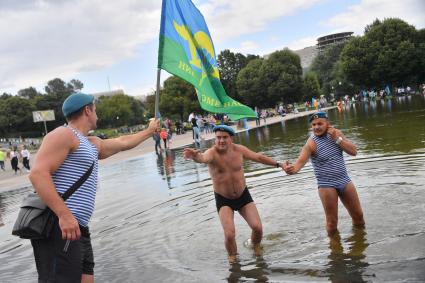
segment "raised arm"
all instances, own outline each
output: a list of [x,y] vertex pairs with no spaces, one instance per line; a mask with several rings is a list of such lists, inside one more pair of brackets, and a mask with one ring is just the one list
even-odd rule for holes
[[331,136],[334,141],[340,146],[343,151],[350,155],[355,156],[357,155],[357,149],[356,145],[346,138],[340,130],[333,127],[334,126],[329,126],[327,131]]
[[295,163],[291,165],[287,160],[283,166],[283,168],[286,173],[291,175],[296,173],[299,172],[309,159],[312,153],[314,152],[315,148],[315,144],[313,140],[309,138],[301,151],[299,156]]
[[242,145],[235,145],[242,153],[244,158],[249,160],[267,165],[278,167],[282,167],[280,166],[282,165],[272,158],[271,158],[260,153],[255,152]]
[[104,159],[113,155],[121,151],[129,150],[129,149],[133,148],[152,136],[156,129],[159,128],[159,121],[157,118],[156,120],[152,120],[149,124],[148,128],[144,130],[134,134],[122,136],[117,138],[103,140],[97,137],[89,137],[90,141],[97,146],[99,153],[99,159]]
[[213,161],[213,153],[212,149],[209,149],[203,153],[200,150],[191,148],[187,148],[185,149],[184,150],[183,155],[185,159],[191,159],[196,162],[199,163],[203,163],[207,164]]

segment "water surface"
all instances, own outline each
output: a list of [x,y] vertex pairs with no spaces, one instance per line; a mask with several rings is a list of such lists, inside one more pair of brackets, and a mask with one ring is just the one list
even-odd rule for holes
[[[171,151],[158,158],[153,153],[128,161],[103,167],[100,171],[100,181],[95,212],[91,225],[96,264],[95,273],[97,282],[277,282],[300,281],[365,282],[412,282],[425,281],[425,125],[425,99],[422,95],[346,106],[345,111],[330,110],[329,114],[331,122],[359,147],[359,154],[355,157],[345,156],[349,173],[357,188],[365,215],[366,229],[353,229],[348,214],[340,202],[339,217],[339,235],[329,240],[324,227],[324,214],[317,192],[315,178],[309,162],[298,175],[288,176],[277,169],[250,162],[244,164],[248,186],[257,205],[264,227],[264,255],[257,258],[247,244],[250,234],[248,226],[239,215],[235,216],[239,261],[231,266],[227,261],[221,226],[217,216],[211,182],[207,167],[183,159],[181,149]],[[19,204],[29,189],[22,189],[0,193],[0,265],[0,282],[35,282],[36,272],[29,242],[9,235]],[[238,134],[235,141],[280,160],[295,160],[309,135],[307,118],[304,117]]]

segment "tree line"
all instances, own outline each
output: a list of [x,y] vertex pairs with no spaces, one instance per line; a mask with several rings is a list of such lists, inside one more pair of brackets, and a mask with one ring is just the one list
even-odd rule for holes
[[[55,115],[55,120],[47,122],[48,131],[64,124],[66,120],[62,113],[62,105],[64,100],[71,94],[82,90],[84,85],[81,81],[73,79],[68,82],[64,82],[61,78],[56,78],[49,81],[44,89],[45,93],[40,93],[33,87],[26,88],[21,90],[15,95],[4,93],[0,96],[0,137],[39,137],[43,135],[44,131],[44,126],[42,122],[34,123],[32,113],[34,111],[53,110]],[[99,118],[98,123],[98,127],[103,128],[116,127],[140,124],[145,122],[144,109],[141,101],[131,96],[121,94],[112,96],[101,96],[96,99],[96,107]]]

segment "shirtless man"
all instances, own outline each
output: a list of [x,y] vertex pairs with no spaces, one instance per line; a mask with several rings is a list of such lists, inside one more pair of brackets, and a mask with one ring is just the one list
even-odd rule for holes
[[353,226],[364,226],[364,222],[362,208],[354,185],[347,173],[343,156],[343,151],[354,156],[358,153],[355,145],[343,135],[341,131],[335,128],[331,125],[325,112],[316,112],[311,115],[309,119],[313,132],[307,141],[300,154],[297,160],[293,165],[286,161],[283,168],[287,174],[296,174],[306,163],[311,158],[312,163],[318,184],[318,191],[326,216],[326,230],[331,237],[337,231],[338,215],[338,197],[342,202],[352,219]]
[[236,259],[237,249],[235,238],[234,211],[238,211],[246,221],[252,230],[251,240],[256,254],[260,253],[261,249],[260,244],[263,232],[261,220],[254,202],[246,185],[243,167],[244,158],[250,160],[272,166],[284,168],[280,163],[269,157],[256,153],[241,145],[233,144],[232,138],[235,133],[233,129],[225,125],[218,125],[213,128],[216,137],[214,146],[203,153],[197,149],[188,148],[184,150],[184,159],[193,159],[195,162],[208,164],[210,175],[212,179],[217,209],[224,233],[225,240],[225,244],[229,257],[229,261],[232,262]]

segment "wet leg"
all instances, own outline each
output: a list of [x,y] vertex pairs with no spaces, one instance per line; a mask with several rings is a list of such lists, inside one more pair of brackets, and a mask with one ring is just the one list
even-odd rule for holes
[[262,239],[263,234],[263,230],[261,220],[258,211],[254,202],[251,202],[241,208],[239,212],[241,215],[246,221],[252,230],[251,239],[256,256],[261,254],[261,248],[260,244]]
[[328,233],[329,236],[331,236],[337,231],[338,217],[338,196],[337,191],[333,188],[321,188],[317,191],[319,191],[319,195],[325,212],[326,220],[326,229]]
[[340,198],[347,210],[352,219],[353,226],[364,227],[365,222],[363,217],[363,213],[359,198],[355,187],[353,183],[351,181],[346,187],[343,194]]
[[235,259],[236,259],[237,249],[235,238],[234,212],[231,208],[227,206],[224,206],[220,208],[219,212],[219,216],[223,229],[225,241],[225,247],[228,253],[229,257],[229,261]]

